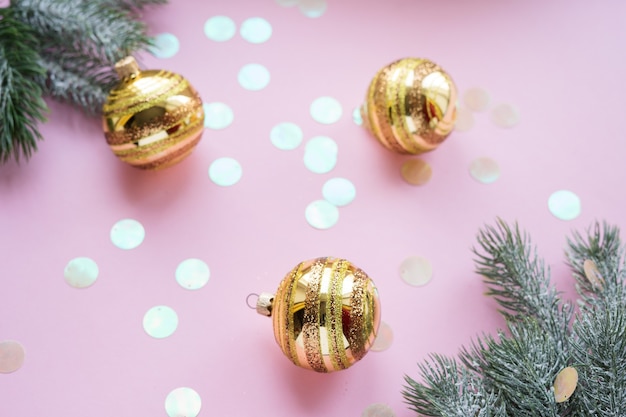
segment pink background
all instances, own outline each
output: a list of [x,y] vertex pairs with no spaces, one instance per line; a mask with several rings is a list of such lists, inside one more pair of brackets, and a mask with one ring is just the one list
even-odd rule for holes
[[[168,60],[143,55],[143,67],[168,69],[185,75],[207,102],[223,101],[234,110],[234,124],[221,131],[207,129],[196,151],[183,163],[162,172],[141,172],[116,160],[104,141],[99,121],[87,118],[80,111],[53,102],[38,153],[28,163],[0,165],[0,340],[18,340],[27,350],[23,367],[12,374],[0,374],[0,416],[166,416],[163,403],[169,391],[190,386],[202,396],[202,416],[358,416],[372,403],[387,403],[398,416],[411,416],[400,394],[405,373],[417,378],[417,365],[430,351],[453,355],[480,332],[492,332],[503,324],[474,269],[471,250],[478,228],[500,216],[529,230],[560,288],[571,296],[573,283],[563,257],[566,236],[574,229],[583,230],[598,218],[626,227],[624,119],[626,3],[618,1],[503,1],[329,0],[326,14],[314,20],[270,0],[204,2],[182,0],[145,12],[151,34],[170,32],[180,39],[180,52]],[[394,342],[387,351],[371,353],[349,370],[326,376],[294,367],[274,343],[270,320],[255,314],[245,303],[247,294],[275,290],[285,273],[301,260],[327,255],[347,258],[365,270],[376,282],[381,296],[383,320],[394,330]],[[352,109],[360,104],[372,75],[389,61],[408,56],[428,57],[450,72],[461,92],[479,86],[491,93],[492,105],[508,102],[520,109],[521,123],[512,129],[497,128],[486,113],[476,115],[476,125],[468,132],[456,132],[435,152],[422,156],[434,168],[431,182],[418,188],[404,183],[398,171],[407,157],[389,153],[352,121]],[[268,139],[271,127],[287,120],[302,127],[306,140],[317,135],[331,136],[339,146],[338,166],[328,174],[313,174],[303,164],[304,143],[294,151],[278,151]],[[341,210],[338,224],[329,230],[315,230],[303,219],[306,205],[322,197],[321,186],[331,177],[346,177],[356,185],[357,198]],[[254,15],[270,21],[274,32],[269,42],[254,46],[238,35],[223,44],[208,40],[203,31],[205,20],[214,15],[227,15],[239,25]],[[178,313],[180,324],[172,337],[153,340],[142,328],[143,315],[152,305],[169,305]],[[204,260],[211,269],[210,283],[196,292],[182,289],[173,278],[178,263],[191,256]],[[94,286],[79,291],[64,281],[65,264],[79,255],[96,260],[101,272]],[[111,244],[108,231],[122,218],[138,219],[146,228],[146,240],[136,249],[124,251]],[[582,214],[572,222],[556,219],[547,208],[548,196],[561,188],[575,192],[582,201]],[[401,260],[416,255],[430,259],[434,272],[431,283],[411,288],[398,276]],[[213,160],[225,156],[237,159],[244,169],[241,181],[230,188],[212,184],[206,171]],[[316,97],[333,96],[343,105],[343,117],[334,125],[320,125],[309,116],[309,105]],[[269,86],[261,91],[246,91],[236,82],[239,68],[253,62],[264,64],[272,74]],[[492,185],[476,182],[467,171],[472,160],[484,156],[494,158],[501,166],[502,177]]]

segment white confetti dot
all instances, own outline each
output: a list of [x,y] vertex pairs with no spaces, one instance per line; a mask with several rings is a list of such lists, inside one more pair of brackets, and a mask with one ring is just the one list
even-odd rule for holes
[[315,173],[323,174],[331,171],[335,166],[337,162],[338,146],[331,138],[324,136],[317,136],[308,141],[305,148],[304,161],[306,168]]
[[487,91],[481,88],[471,88],[465,92],[463,100],[466,107],[471,110],[476,112],[480,112],[485,111],[488,107],[490,103],[490,97]]
[[357,125],[359,125],[359,126],[363,124],[363,121],[360,107],[358,107],[353,110],[353,115],[352,113],[353,118],[353,122]]
[[169,417],[196,417],[200,412],[202,403],[199,394],[193,389],[186,387],[182,387],[172,390],[167,396],[165,402],[165,408],[166,412]]
[[495,182],[500,176],[500,170],[499,166],[496,161],[490,158],[486,157],[476,158],[470,165],[470,169],[469,170],[472,177],[476,180],[482,183],[486,184]]
[[164,33],[157,35],[154,39],[154,46],[152,46],[151,51],[154,56],[158,58],[170,58],[177,54],[180,48],[180,44],[178,38],[174,35],[170,33]]
[[285,7],[291,7],[296,5],[301,0],[275,0],[277,4],[282,6]]
[[207,37],[211,40],[218,42],[223,42],[232,39],[236,32],[236,26],[234,22],[231,18],[224,16],[215,16],[208,19],[205,23],[204,28],[204,32]]
[[408,284],[414,286],[421,286],[426,284],[431,280],[433,272],[431,262],[422,257],[416,256],[405,259],[400,266],[400,277]]
[[175,274],[176,279],[179,285],[185,289],[194,290],[200,289],[208,283],[210,276],[210,270],[207,264],[202,260],[194,258],[189,258],[180,263],[177,268]]
[[455,130],[463,132],[464,131],[469,131],[474,125],[474,116],[472,112],[468,109],[463,107],[457,107],[456,112]]
[[19,342],[11,340],[8,340],[0,342],[0,373],[11,373],[16,371],[22,367],[25,356],[25,351],[23,346]]
[[560,190],[555,192],[549,197],[548,206],[551,213],[556,217],[562,220],[572,220],[578,217],[581,212],[581,202],[578,196],[574,193],[568,190]]
[[110,237],[113,244],[120,249],[129,250],[138,247],[143,241],[145,237],[145,230],[142,224],[136,220],[132,219],[124,219],[117,222],[112,228],[110,233]]
[[299,146],[303,139],[303,133],[300,127],[294,123],[284,122],[273,127],[270,133],[270,138],[273,145],[277,148],[283,150],[293,150]]
[[495,107],[494,107],[491,113],[491,119],[494,124],[500,127],[505,128],[510,128],[514,126],[519,123],[519,113],[517,109],[513,106],[509,104],[501,104]]
[[355,187],[351,181],[347,179],[338,177],[327,180],[322,189],[322,193],[326,201],[327,201],[336,206],[344,206],[352,202],[356,195],[356,191]]
[[223,157],[214,161],[209,168],[209,178],[216,184],[222,186],[231,186],[239,182],[242,176],[242,167],[238,161],[232,158],[227,157]]
[[256,91],[264,89],[270,83],[270,74],[266,67],[262,65],[253,63],[254,64],[248,64],[242,67],[238,75],[238,81],[242,87],[248,90]]
[[272,32],[272,27],[270,23],[266,20],[262,18],[258,17],[254,17],[248,19],[243,22],[240,31],[241,36],[247,41],[254,44],[258,44],[263,43],[270,39]]
[[161,305],[153,307],[146,312],[143,319],[143,327],[145,331],[149,336],[159,339],[168,337],[174,333],[178,325],[178,317],[175,311],[170,307]]
[[223,129],[229,126],[234,121],[234,115],[232,109],[226,104],[219,102],[214,102],[212,103],[204,103],[203,106],[205,115],[204,126],[216,130]]
[[310,107],[310,113],[313,119],[318,122],[324,124],[332,124],[338,121],[342,115],[342,106],[337,100],[331,97],[324,96],[318,98],[313,101]]
[[363,412],[361,417],[395,417],[396,415],[394,411],[388,405],[380,403],[376,403],[368,406]]
[[77,257],[68,262],[65,268],[64,274],[66,282],[71,286],[77,288],[86,288],[94,284],[99,274],[99,268],[95,261],[86,257]]
[[313,227],[319,229],[327,229],[333,226],[337,223],[339,216],[339,211],[337,207],[324,200],[318,200],[309,204],[306,208],[305,213],[305,217],[308,223]]
[[327,8],[327,4],[326,0],[299,0],[298,6],[301,12],[306,16],[310,18],[317,18],[321,16],[325,13]]
[[388,349],[392,345],[393,341],[393,332],[390,326],[386,322],[381,322],[381,323],[376,339],[371,348],[371,351],[380,352]]

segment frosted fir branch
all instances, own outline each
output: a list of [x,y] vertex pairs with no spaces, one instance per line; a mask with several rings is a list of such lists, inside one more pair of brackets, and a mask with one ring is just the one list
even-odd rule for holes
[[468,416],[485,417],[507,417],[505,409],[495,392],[486,390],[481,378],[459,366],[456,360],[433,353],[425,363],[419,365],[420,376],[423,382],[419,383],[408,376],[404,376],[406,384],[403,395],[408,404],[410,409],[422,415],[438,417],[464,417]]
[[474,249],[475,256],[476,272],[481,275],[488,288],[487,294],[493,297],[501,307],[500,311],[507,321],[513,322],[530,317],[535,318],[540,326],[546,331],[556,336],[560,343],[565,343],[569,333],[568,327],[572,316],[572,306],[570,302],[563,302],[555,288],[551,285],[549,268],[546,267],[544,261],[537,256],[536,249],[525,232],[521,232],[516,223],[512,228],[499,218],[495,226],[485,226],[479,233],[477,238],[480,249]]
[[141,10],[148,6],[155,5],[162,5],[167,3],[167,0],[97,0],[102,4],[130,11],[136,11]]
[[[620,229],[605,223],[596,222],[587,232],[585,236],[578,232],[574,232],[571,238],[567,238],[568,247],[566,251],[566,258],[576,280],[576,288],[581,297],[581,306],[594,306],[600,304],[613,304],[623,302],[626,297],[624,293],[624,284],[626,280],[625,255],[625,249],[620,237]],[[585,271],[585,261],[593,262],[587,268],[592,270]],[[587,277],[588,274],[594,275],[597,271],[597,277]]]
[[[133,19],[128,12],[116,7],[112,7],[98,1],[70,0],[13,0],[12,5],[18,17],[25,23],[32,27],[39,38],[47,40],[47,44],[65,45],[74,50],[80,50],[85,54],[103,59],[111,65],[126,56],[137,50],[144,49],[150,45],[150,39],[144,34],[146,27],[142,22]],[[63,55],[59,55],[58,59],[61,63],[66,59]]]

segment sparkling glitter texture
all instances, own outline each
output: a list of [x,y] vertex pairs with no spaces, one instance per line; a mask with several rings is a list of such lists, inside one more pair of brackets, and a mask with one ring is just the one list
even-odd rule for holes
[[251,43],[256,44],[264,43],[269,40],[272,34],[272,25],[266,20],[259,17],[254,17],[246,20],[241,24],[240,33],[242,38]]
[[165,408],[166,412],[169,417],[197,417],[200,411],[202,404],[201,398],[197,392],[191,388],[185,387],[181,387],[173,390],[167,395],[165,402]]
[[185,260],[178,265],[175,274],[176,279],[180,286],[186,289],[195,290],[202,288],[208,283],[210,276],[210,270],[207,264],[202,260],[194,258],[190,258]]
[[97,263],[90,258],[84,257],[78,257],[69,261],[64,270],[65,281],[71,286],[77,288],[86,288],[94,284],[99,274],[99,269]]
[[574,193],[568,190],[560,190],[553,193],[549,198],[548,203],[548,207],[551,213],[556,217],[562,220],[572,220],[578,217],[581,212],[581,203],[579,197]]
[[374,77],[370,84],[365,101],[361,109],[364,126],[386,149],[403,154],[417,154],[434,150],[446,139],[453,129],[456,116],[457,88],[449,75],[438,65],[428,60],[419,58],[406,58],[394,62],[381,69]]
[[10,340],[0,342],[0,373],[11,373],[16,371],[22,367],[25,356],[25,351],[23,346],[19,342]]
[[224,16],[214,16],[207,20],[204,26],[204,32],[208,39],[218,42],[224,42],[233,38],[236,32],[236,26],[234,22],[231,18]]
[[408,284],[414,286],[422,286],[426,284],[431,280],[433,271],[431,263],[425,258],[417,256],[412,256],[403,261],[400,266],[400,277]]
[[119,159],[134,167],[152,170],[166,168],[179,162],[191,154],[200,140],[204,129],[204,112],[201,99],[198,93],[185,78],[178,74],[162,70],[154,70],[140,71],[134,58],[128,57],[116,63],[116,69],[121,80],[110,92],[103,106],[103,117],[104,135],[110,148]]
[[233,158],[223,157],[214,161],[209,168],[209,177],[217,185],[225,187],[231,186],[239,182],[242,176],[242,168],[239,162]]
[[285,276],[273,298],[271,309],[275,339],[285,355],[296,365],[319,372],[330,372],[346,369],[364,357],[375,340],[380,322],[380,303],[376,287],[367,274],[347,260],[331,258],[319,258],[300,263]]
[[151,337],[159,339],[171,336],[175,331],[178,325],[178,317],[175,311],[171,307],[160,305],[162,306],[155,306],[146,312],[143,319],[143,327],[146,333]]
[[145,237],[145,230],[142,224],[136,220],[132,219],[124,219],[117,222],[112,228],[110,232],[110,237],[113,244],[120,249],[129,250],[138,247],[143,241]]

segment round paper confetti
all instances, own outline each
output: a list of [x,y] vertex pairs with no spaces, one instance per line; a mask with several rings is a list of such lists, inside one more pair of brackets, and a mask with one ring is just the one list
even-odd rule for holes
[[323,185],[322,193],[326,201],[336,206],[344,206],[352,202],[356,195],[356,191],[355,187],[351,181],[347,179],[338,177],[330,179]]
[[277,4],[278,4],[284,7],[291,7],[296,5],[301,0],[275,0]]
[[270,74],[266,67],[262,65],[253,63],[254,64],[248,64],[242,67],[238,75],[238,81],[242,87],[248,90],[256,91],[264,89],[270,83]]
[[193,290],[199,289],[205,286],[209,280],[210,276],[210,270],[207,264],[202,260],[194,258],[184,260],[178,266],[175,273],[176,279],[180,286],[186,289]]
[[146,333],[152,337],[159,339],[168,337],[174,333],[178,325],[178,317],[175,311],[171,307],[160,305],[162,306],[155,306],[146,312],[143,319],[143,327]]
[[368,406],[362,413],[362,417],[395,417],[396,415],[394,411],[388,405],[380,403],[376,403]]
[[233,122],[234,116],[233,112],[229,106],[220,102],[213,102],[211,103],[204,103],[203,106],[205,115],[204,126],[216,130],[223,129],[229,126]]
[[86,257],[76,257],[67,263],[64,273],[66,282],[71,286],[77,288],[86,288],[94,284],[99,274],[99,268],[95,261]]
[[551,213],[556,217],[562,220],[572,220],[579,216],[581,212],[581,203],[579,197],[574,193],[567,190],[560,190],[555,192],[549,197],[548,206]]
[[283,150],[293,150],[299,146],[303,139],[303,133],[300,127],[294,123],[284,122],[273,127],[270,133],[270,138],[273,145],[277,148]]
[[312,172],[321,174],[329,172],[334,168],[337,162],[338,146],[331,138],[324,136],[317,136],[308,141],[305,148],[304,161],[305,166]]
[[594,287],[602,289],[605,283],[597,267],[596,263],[593,260],[587,259],[583,262],[583,268],[584,274],[587,279]]
[[182,387],[172,390],[167,396],[165,402],[165,408],[166,412],[169,417],[196,417],[199,413],[201,409],[201,398],[195,390],[187,387]]
[[400,277],[408,284],[414,286],[421,286],[426,284],[432,279],[432,265],[427,259],[417,256],[413,256],[404,260],[400,266]]
[[205,23],[204,28],[204,32],[207,37],[211,40],[218,42],[222,42],[230,40],[235,35],[236,31],[236,26],[233,20],[228,17],[224,16],[215,16],[208,19]]
[[254,44],[258,44],[263,43],[270,39],[272,32],[272,27],[270,23],[266,20],[262,18],[258,17],[254,17],[248,19],[243,22],[240,31],[241,36],[247,41]]
[[170,58],[177,54],[179,50],[180,44],[178,38],[174,35],[170,33],[163,33],[158,35],[154,39],[154,46],[150,49],[153,55],[158,58]]
[[360,125],[359,126],[363,124],[362,116],[361,114],[360,107],[358,107],[353,110],[352,118],[353,116],[353,121],[356,125]]
[[465,92],[463,101],[466,107],[471,110],[476,112],[480,112],[485,111],[488,107],[490,103],[490,97],[487,91],[481,88],[471,88]]
[[111,229],[110,236],[112,243],[118,248],[126,250],[134,249],[142,243],[145,237],[145,230],[141,223],[133,219],[124,219],[117,222]]
[[432,169],[430,165],[426,161],[419,159],[409,159],[403,163],[401,170],[401,174],[404,180],[408,183],[412,185],[424,185],[431,179],[432,175]]
[[378,352],[386,350],[392,345],[393,341],[393,332],[390,326],[386,322],[381,322],[377,337],[371,348],[372,351],[376,351]]
[[16,341],[9,340],[0,342],[0,373],[12,373],[22,367],[25,356],[25,351],[22,345]]
[[331,124],[336,122],[342,117],[342,108],[340,103],[335,98],[325,96],[317,98],[313,101],[310,107],[310,113],[313,119],[318,122],[324,124]]
[[516,108],[509,104],[500,104],[492,109],[491,115],[491,119],[494,124],[500,127],[505,128],[510,128],[518,124],[519,120],[519,114]]
[[455,123],[455,130],[461,132],[470,130],[474,125],[474,117],[473,113],[469,110],[463,107],[457,107],[457,115]]
[[578,374],[577,370],[573,367],[566,367],[559,372],[556,377],[554,383],[554,394],[556,403],[561,403],[567,401],[571,396],[574,392],[577,386],[578,378]]
[[327,8],[327,4],[326,0],[300,0],[298,6],[301,12],[306,16],[312,18],[317,18],[323,15]]
[[238,161],[232,158],[227,157],[223,157],[214,161],[209,168],[209,177],[214,183],[220,186],[231,186],[239,182],[242,176],[242,168]]
[[337,223],[339,216],[339,211],[337,207],[324,200],[318,200],[309,204],[306,208],[305,213],[305,217],[308,223],[313,227],[319,229],[327,229],[333,226]]
[[482,183],[486,184],[495,182],[500,176],[500,169],[496,161],[490,158],[486,157],[478,158],[471,162],[470,166],[469,171],[472,177],[476,180]]

